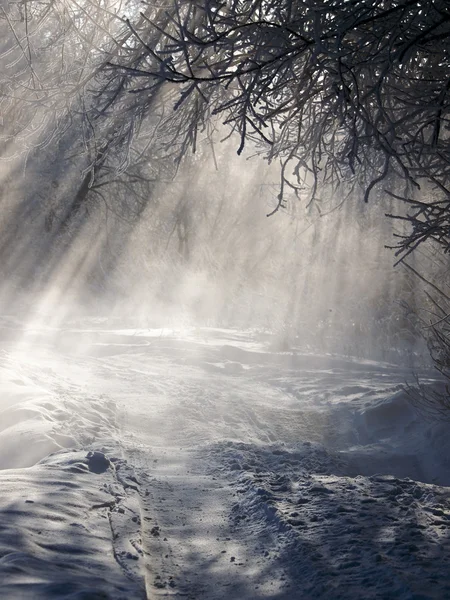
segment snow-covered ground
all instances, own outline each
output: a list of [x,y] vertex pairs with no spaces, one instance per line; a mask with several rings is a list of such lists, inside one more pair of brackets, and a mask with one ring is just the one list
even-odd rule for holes
[[[250,332],[212,329],[114,330],[103,324],[75,329],[18,331],[14,323],[3,324],[0,358],[0,598],[13,599],[69,598],[81,600],[174,597],[202,600],[394,598],[404,600],[450,597],[450,426],[424,421],[411,407],[402,385],[413,377],[408,368],[342,357],[273,352],[269,339]],[[422,380],[438,386],[434,372],[422,372]]]

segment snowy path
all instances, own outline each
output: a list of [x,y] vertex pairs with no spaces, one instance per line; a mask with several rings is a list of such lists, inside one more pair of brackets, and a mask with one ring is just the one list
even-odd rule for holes
[[[52,568],[37,587],[36,578],[55,557],[39,540],[33,528],[23,528],[23,541],[11,547],[11,533],[0,533],[0,591],[3,573],[8,574],[7,598],[130,598],[149,597],[181,597],[196,600],[347,598],[449,598],[450,490],[430,483],[450,484],[448,429],[422,423],[408,405],[401,387],[409,372],[384,364],[338,358],[272,353],[246,333],[206,330],[153,338],[148,332],[64,332],[53,347],[33,341],[33,351],[5,347],[0,362],[8,406],[3,402],[0,425],[0,468],[2,490],[12,486],[6,505],[19,501],[17,489],[8,478],[29,478],[29,489],[40,497],[39,470],[51,468],[60,488],[76,463],[79,488],[109,496],[88,504],[84,496],[71,499],[76,515],[61,517],[59,529],[49,528],[44,513],[19,513],[21,520],[31,519],[40,530],[65,539],[68,519],[83,526],[86,513],[92,519],[91,538],[78,537],[66,550],[66,557],[92,555],[92,561],[74,560],[66,592],[63,583],[51,589]],[[105,469],[91,470],[87,451],[105,454]],[[86,595],[86,567],[96,573],[95,596]],[[51,496],[46,510],[58,512],[66,501],[56,494]],[[11,576],[13,550],[23,553]],[[39,557],[40,565],[25,565],[28,557]],[[34,465],[53,451],[53,458]],[[109,535],[109,551],[104,546]]]

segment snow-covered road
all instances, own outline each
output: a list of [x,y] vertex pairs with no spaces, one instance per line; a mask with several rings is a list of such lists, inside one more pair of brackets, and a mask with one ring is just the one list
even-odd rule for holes
[[[30,332],[18,346],[5,341],[0,356],[2,395],[0,409],[0,480],[2,491],[0,538],[0,596],[7,598],[102,598],[179,597],[203,600],[350,598],[450,598],[450,539],[450,464],[448,426],[423,422],[412,409],[402,388],[411,371],[385,364],[339,357],[272,352],[269,341],[249,332],[203,329],[175,331],[111,331],[93,330],[59,332],[51,337]],[[421,374],[433,385],[434,373]]]

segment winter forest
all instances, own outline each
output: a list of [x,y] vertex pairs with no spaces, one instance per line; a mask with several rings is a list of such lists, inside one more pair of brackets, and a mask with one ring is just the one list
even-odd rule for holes
[[0,597],[9,600],[130,600],[178,597],[193,600],[445,600],[450,592],[450,5],[442,0],[0,0]]

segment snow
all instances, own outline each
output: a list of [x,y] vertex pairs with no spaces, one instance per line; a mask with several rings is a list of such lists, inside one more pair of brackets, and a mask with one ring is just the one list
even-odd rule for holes
[[[115,329],[102,322],[63,329],[21,328],[19,323],[8,323],[0,354],[0,598],[104,598],[119,599],[171,597],[212,600],[379,598],[413,599],[450,597],[450,441],[448,424],[425,421],[411,405],[403,384],[414,379],[409,369],[389,364],[334,355],[276,352],[268,335],[250,331],[199,328]],[[419,374],[426,385],[439,386],[435,372],[424,370]]]
[[134,517],[136,513],[127,507],[127,492],[115,473],[120,464],[109,463],[100,471],[84,451],[63,451],[52,455],[30,468],[5,470],[0,473],[2,492],[0,499],[1,528],[0,539],[0,576],[2,597],[30,599],[41,598],[87,598],[95,592],[97,598],[144,598],[142,578],[133,572],[137,549],[123,550],[119,545],[113,546],[111,540],[116,530],[122,526],[119,521]]

